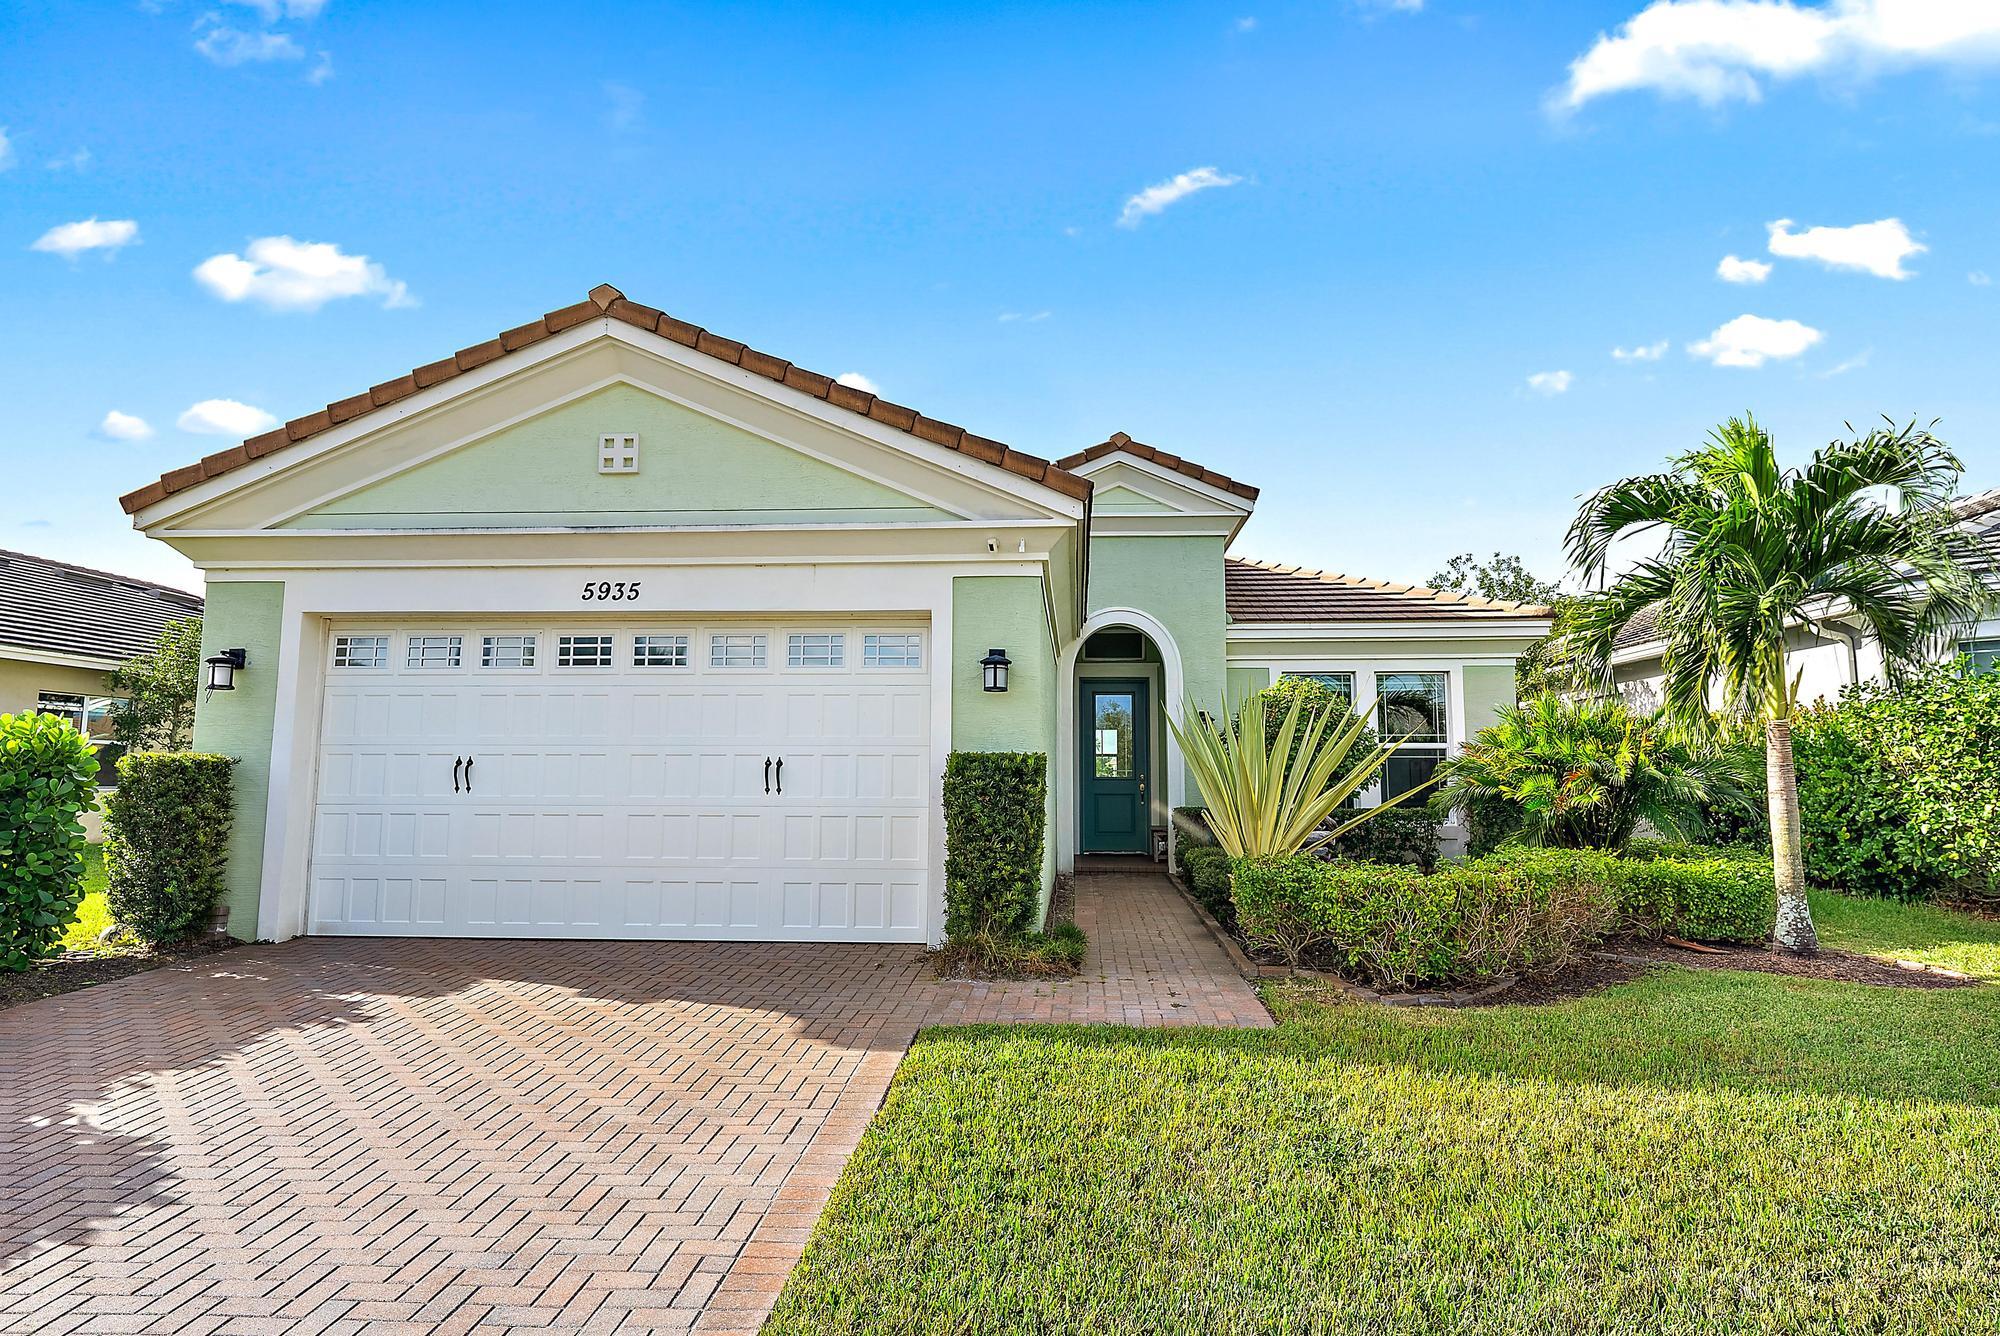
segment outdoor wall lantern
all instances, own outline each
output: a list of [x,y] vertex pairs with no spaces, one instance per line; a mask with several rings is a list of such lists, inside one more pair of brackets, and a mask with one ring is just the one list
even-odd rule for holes
[[1008,690],[1008,672],[1011,662],[1003,649],[994,648],[980,661],[984,675],[984,691],[989,692],[1004,692]]
[[229,691],[235,689],[234,678],[236,671],[245,667],[247,663],[246,649],[234,648],[222,651],[204,660],[208,670],[207,686],[210,691]]

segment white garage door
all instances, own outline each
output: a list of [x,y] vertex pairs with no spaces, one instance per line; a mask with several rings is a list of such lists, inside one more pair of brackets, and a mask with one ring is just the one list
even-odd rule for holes
[[929,645],[923,627],[723,626],[335,627],[330,640],[312,855],[309,930],[321,934],[920,942],[928,937],[930,773]]

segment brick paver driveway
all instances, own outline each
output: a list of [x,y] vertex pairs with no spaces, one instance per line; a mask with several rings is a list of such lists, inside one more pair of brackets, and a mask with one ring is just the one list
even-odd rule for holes
[[908,947],[308,940],[250,949],[0,1011],[0,1330],[17,1331],[443,1332],[504,1329],[752,1330],[761,1321],[919,1023],[1027,1019],[1266,1025],[1269,1018],[1189,912],[1156,877],[1085,877],[1078,918],[1093,928],[1093,960],[1083,979],[1063,984],[938,984]]

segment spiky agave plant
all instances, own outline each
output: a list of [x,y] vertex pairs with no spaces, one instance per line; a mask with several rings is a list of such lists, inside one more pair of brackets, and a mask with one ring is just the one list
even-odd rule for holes
[[[1248,696],[1233,718],[1227,708],[1210,717],[1188,700],[1182,721],[1168,721],[1206,802],[1208,822],[1221,848],[1233,858],[1282,855],[1317,848],[1349,832],[1400,800],[1357,811],[1351,819],[1316,838],[1322,823],[1354,793],[1370,784],[1401,741],[1374,742],[1364,712],[1330,709],[1308,711],[1295,699],[1276,730],[1266,730],[1266,696],[1260,692]],[[1342,765],[1363,737],[1370,738],[1359,761],[1349,770]]]

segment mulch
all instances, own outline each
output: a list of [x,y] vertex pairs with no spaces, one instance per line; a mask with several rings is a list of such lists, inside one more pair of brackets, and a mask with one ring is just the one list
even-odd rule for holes
[[18,974],[0,974],[0,1009],[121,979],[159,968],[198,959],[239,945],[229,938],[205,938],[171,947],[114,951],[73,951],[45,960]]

